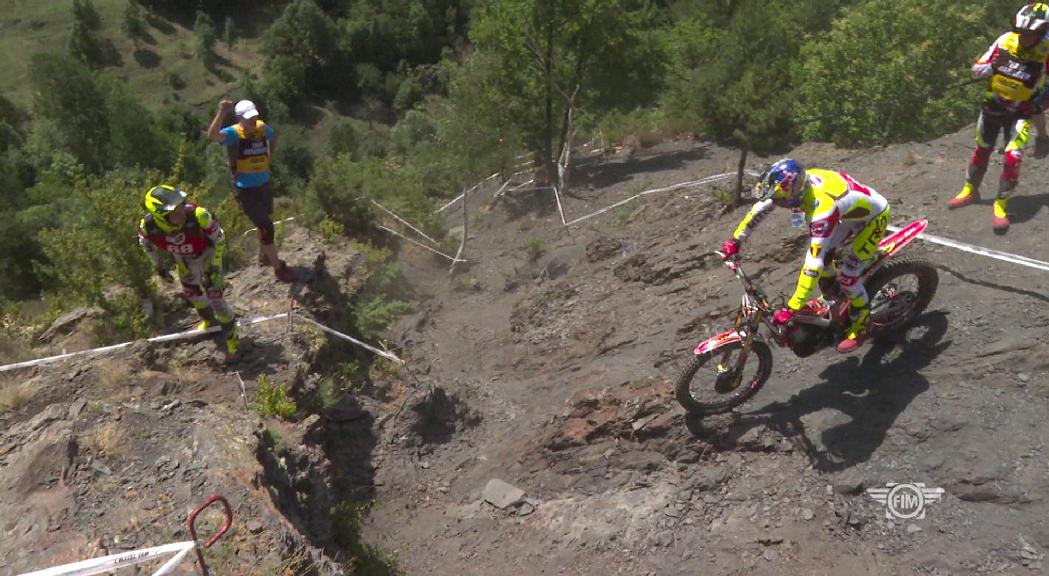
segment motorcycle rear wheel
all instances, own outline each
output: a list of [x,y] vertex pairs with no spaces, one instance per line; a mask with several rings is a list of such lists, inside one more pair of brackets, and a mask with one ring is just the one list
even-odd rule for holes
[[[740,370],[744,370],[743,374],[738,373],[735,365],[744,343],[738,341],[730,343],[708,352],[696,355],[678,378],[675,386],[676,398],[688,413],[695,415],[710,415],[728,412],[749,400],[770,377],[772,366],[772,354],[770,348],[764,341],[756,339],[752,341],[748,357]],[[712,360],[719,362],[723,360],[728,366],[727,370],[714,366],[715,372],[706,371],[700,375],[701,368],[709,367]],[[746,376],[748,366],[755,369],[753,376]],[[733,383],[737,377],[742,381],[733,387],[728,385]],[[708,399],[703,395],[716,394],[715,399]],[[726,351],[730,356],[725,358]]]

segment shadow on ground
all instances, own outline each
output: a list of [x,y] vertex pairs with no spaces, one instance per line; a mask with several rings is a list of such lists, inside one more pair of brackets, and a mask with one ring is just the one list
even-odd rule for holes
[[[946,313],[938,311],[924,315],[893,342],[875,343],[861,359],[854,355],[827,367],[820,375],[823,381],[802,391],[784,402],[773,402],[755,411],[735,415],[726,427],[691,417],[686,422],[693,435],[712,442],[721,450],[735,450],[738,446],[738,441],[747,431],[762,425],[789,438],[810,460],[815,468],[823,472],[841,471],[868,460],[883,442],[887,432],[899,416],[918,395],[929,389],[929,382],[920,372],[952,343],[943,339],[949,327]],[[850,420],[821,430],[807,431],[802,417],[829,409],[847,415]],[[819,434],[819,440],[815,441],[812,434]]]

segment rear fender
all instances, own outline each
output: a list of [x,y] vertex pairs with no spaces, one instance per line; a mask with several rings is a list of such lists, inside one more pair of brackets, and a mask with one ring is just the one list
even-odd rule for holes
[[699,355],[707,353],[729,344],[741,341],[741,338],[738,332],[733,329],[708,339],[700,344],[694,349],[694,355]]
[[883,258],[891,256],[898,252],[904,247],[921,234],[927,227],[929,223],[927,219],[919,219],[909,224],[891,235],[886,237],[879,243],[878,250],[882,255]]

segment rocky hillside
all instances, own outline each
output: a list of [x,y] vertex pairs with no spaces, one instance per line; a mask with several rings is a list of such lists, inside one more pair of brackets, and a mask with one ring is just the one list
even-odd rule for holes
[[[741,289],[712,253],[745,212],[720,203],[712,187],[655,194],[565,230],[549,192],[517,192],[492,201],[492,189],[472,197],[465,264],[452,273],[430,254],[405,247],[400,256],[415,306],[387,338],[408,362],[405,368],[373,367],[373,384],[331,403],[318,401],[333,365],[363,356],[301,325],[276,322],[250,329],[247,356],[238,376],[219,363],[215,342],[134,346],[119,353],[2,375],[9,408],[0,415],[0,574],[12,574],[95,555],[183,539],[184,514],[214,492],[228,496],[237,516],[235,533],[210,553],[219,574],[402,573],[413,574],[1041,574],[1049,544],[1046,518],[1049,364],[1043,360],[1046,292],[1042,272],[927,244],[907,248],[939,264],[941,287],[927,314],[895,343],[843,357],[830,350],[802,361],[776,350],[773,378],[749,405],[733,416],[688,420],[669,389],[696,342],[726,327]],[[891,198],[895,225],[926,216],[937,235],[1039,259],[1045,161],[1027,159],[1008,235],[992,234],[989,203],[948,213],[945,201],[959,189],[972,136],[969,130],[928,143],[858,151],[808,144],[792,154],[807,164],[843,169]],[[340,329],[362,279],[363,256],[296,231],[283,241],[290,261],[302,264],[312,280],[288,290],[254,266],[233,276],[232,303],[251,315],[284,312],[292,295],[307,314]],[[577,163],[563,207],[570,219],[648,189],[724,172],[734,166],[735,154],[701,143],[683,142]],[[803,253],[785,215],[772,215],[744,252],[764,285],[775,292],[791,288]],[[889,482],[921,482],[946,489],[943,501],[930,504],[925,519],[894,521],[863,490]],[[301,411],[289,420],[260,416],[251,404],[260,385],[286,385]]]

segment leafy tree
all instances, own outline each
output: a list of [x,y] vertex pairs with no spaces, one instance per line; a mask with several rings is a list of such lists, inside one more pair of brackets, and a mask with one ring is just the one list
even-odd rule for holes
[[769,3],[762,0],[741,0],[711,12],[693,12],[675,23],[671,34],[672,54],[672,72],[666,97],[667,107],[694,129],[724,145],[734,146],[741,150],[735,191],[736,201],[740,200],[744,167],[749,151],[768,154],[785,147],[794,136],[792,104],[796,90],[793,66],[805,31],[818,30],[835,8],[834,2],[797,1],[790,3]]
[[657,15],[649,3],[639,0],[610,0],[599,2],[588,0],[489,0],[480,6],[470,35],[479,64],[466,74],[481,74],[485,90],[507,113],[505,117],[521,134],[526,144],[538,153],[542,165],[549,166],[566,143],[570,126],[570,110],[577,109],[596,114],[611,108],[632,108],[649,103],[659,90],[663,76],[661,45],[654,31]]
[[328,151],[333,157],[343,154],[352,156],[356,151],[359,141],[357,131],[352,122],[348,119],[340,119],[331,126],[328,138]]
[[183,138],[177,133],[166,131],[153,120],[153,114],[147,110],[133,97],[120,87],[112,87],[107,95],[106,104],[108,113],[109,145],[107,160],[110,165],[168,170],[177,155],[179,141]]
[[[136,171],[113,171],[102,177],[93,177],[77,182],[75,187],[88,208],[71,215],[64,226],[49,229],[37,237],[50,264],[42,266],[41,271],[48,279],[47,290],[61,296],[60,300],[70,305],[85,304],[100,306],[106,312],[105,316],[113,337],[142,336],[146,329],[145,319],[137,309],[139,295],[154,295],[150,282],[152,267],[134,240],[134,226],[142,215],[140,190],[161,180],[159,174]],[[123,296],[107,294],[112,285],[131,287],[133,293]],[[106,218],[98,218],[97,214],[105,214]]]
[[271,93],[290,107],[296,104],[296,100],[302,93],[336,93],[345,86],[344,71],[340,69],[342,59],[338,44],[338,31],[335,22],[318,7],[314,0],[293,0],[263,36],[262,51],[266,58],[264,69],[267,85]]
[[92,0],[73,0],[73,13],[75,22],[80,24],[90,31],[98,31],[101,27],[101,18],[94,5]]
[[1008,8],[970,1],[953,3],[931,11],[922,0],[868,0],[847,10],[827,34],[812,37],[802,48],[798,90],[798,115],[810,121],[801,126],[805,139],[829,139],[842,144],[870,143],[884,141],[923,140],[973,121],[979,86],[956,89],[969,78],[969,65],[997,36],[987,34],[989,24],[999,21],[1003,32],[1014,6]]
[[440,219],[434,215],[432,202],[426,195],[421,184],[408,173],[376,157],[354,163],[348,156],[341,156],[336,161],[320,164],[311,179],[307,191],[307,210],[310,220],[318,222],[326,216],[340,223],[349,235],[361,238],[371,237],[375,233],[373,225],[377,213],[370,201],[374,199],[412,222],[433,233],[441,231]]
[[232,50],[235,38],[235,29],[234,22],[231,16],[227,16],[224,23],[224,29],[223,38],[228,50]]
[[203,11],[197,11],[193,29],[195,41],[195,54],[209,66],[213,59],[213,48],[217,38],[217,33],[213,20],[208,14]]
[[96,68],[104,65],[104,48],[101,42],[86,24],[79,20],[75,20],[73,26],[69,39],[68,44],[69,53],[75,58],[88,65]]
[[30,68],[30,78],[35,97],[34,109],[39,118],[47,118],[61,148],[70,152],[80,162],[94,172],[101,171],[107,164],[105,152],[109,145],[109,122],[105,94],[95,81],[91,72],[77,61],[59,55],[42,53],[32,56]]
[[123,15],[121,26],[123,32],[136,43],[146,35],[146,27],[143,19],[141,6],[137,0],[128,0]]
[[404,61],[412,65],[437,63],[443,47],[451,45],[459,37],[465,36],[470,3],[460,0],[356,0],[350,8],[346,17],[340,21],[342,47],[359,62],[369,62],[385,72],[397,70]]

